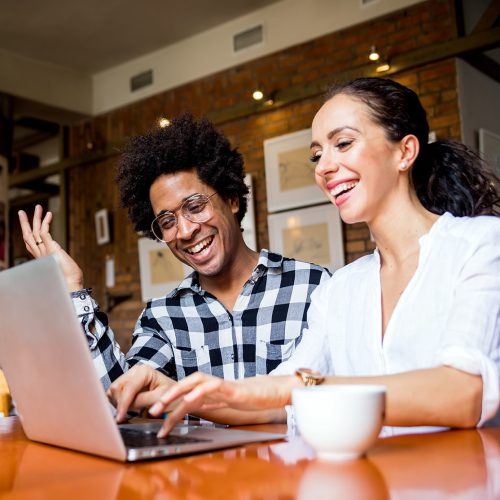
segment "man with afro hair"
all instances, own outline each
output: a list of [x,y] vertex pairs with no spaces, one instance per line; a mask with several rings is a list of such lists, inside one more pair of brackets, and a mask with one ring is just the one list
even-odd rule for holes
[[117,177],[121,200],[137,233],[165,242],[174,255],[194,270],[176,288],[165,296],[150,299],[138,319],[129,352],[125,355],[120,351],[106,317],[83,284],[83,274],[74,260],[50,237],[51,213],[43,216],[41,207],[36,207],[32,228],[24,211],[19,214],[25,242],[43,240],[43,244],[26,246],[35,257],[52,253],[59,255],[73,302],[81,321],[98,373],[105,388],[133,367],[124,377],[130,381],[141,364],[147,364],[176,381],[198,371],[232,380],[269,373],[290,356],[302,338],[311,294],[318,284],[329,277],[329,272],[320,266],[290,259],[264,249],[257,253],[245,244],[240,224],[246,212],[248,188],[244,181],[244,167],[241,155],[210,121],[186,114],[174,119],[166,128],[157,128],[130,140],[120,159]]

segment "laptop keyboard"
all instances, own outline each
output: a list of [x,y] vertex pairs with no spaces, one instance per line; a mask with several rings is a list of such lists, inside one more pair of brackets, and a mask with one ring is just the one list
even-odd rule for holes
[[124,442],[127,447],[133,448],[150,446],[173,445],[192,443],[207,442],[211,440],[207,439],[204,439],[170,434],[163,438],[158,438],[155,432],[143,430],[131,429],[120,427],[119,429]]

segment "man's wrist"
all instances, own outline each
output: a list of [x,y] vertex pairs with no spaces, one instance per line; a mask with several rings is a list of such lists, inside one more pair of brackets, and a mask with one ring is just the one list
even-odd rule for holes
[[72,299],[76,312],[79,317],[85,316],[94,312],[94,308],[91,297],[92,288],[83,288],[78,290],[70,292],[70,296]]

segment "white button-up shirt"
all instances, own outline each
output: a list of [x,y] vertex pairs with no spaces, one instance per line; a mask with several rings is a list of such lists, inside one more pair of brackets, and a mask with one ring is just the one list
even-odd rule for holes
[[[455,217],[446,212],[435,223],[429,233],[420,238],[420,251],[418,268],[399,299],[382,338],[380,259],[378,251],[359,259],[336,272],[333,277],[318,287],[313,294],[308,316],[308,328],[299,347],[288,361],[279,366],[272,375],[289,374],[299,367],[309,367],[327,374],[342,376],[377,376],[446,365],[469,373],[481,375],[483,382],[483,396],[482,413],[478,426],[495,416],[499,406],[500,366],[500,217]],[[383,434],[430,431],[430,427],[414,428],[393,428],[385,427]]]

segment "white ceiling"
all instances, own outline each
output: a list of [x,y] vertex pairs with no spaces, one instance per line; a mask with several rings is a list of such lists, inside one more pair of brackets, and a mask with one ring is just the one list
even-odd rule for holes
[[93,0],[0,0],[0,50],[89,74],[95,73],[158,49],[264,7],[280,0]]

